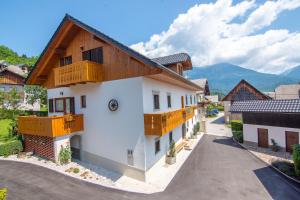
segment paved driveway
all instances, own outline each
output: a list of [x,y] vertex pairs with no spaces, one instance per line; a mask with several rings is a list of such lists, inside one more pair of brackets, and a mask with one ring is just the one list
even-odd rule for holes
[[47,169],[29,164],[7,161],[0,161],[0,188],[5,186],[9,189],[8,199],[28,199],[32,200],[39,199],[53,199],[58,200],[62,199],[66,200],[71,199],[94,199],[113,200],[132,199],[141,200],[146,199],[173,200],[228,199],[237,199],[241,200],[246,199],[257,200],[264,199],[299,199],[300,193],[295,187],[251,155],[246,151],[238,146],[229,138],[219,136],[205,135],[196,148],[177,174],[164,192],[148,195],[138,194],[114,190],[95,185],[68,177]]
[[223,136],[232,137],[232,134],[231,129],[225,126],[224,113],[222,112],[220,113],[219,113],[217,117],[213,118],[207,118],[206,120],[206,124],[207,134],[214,135]]

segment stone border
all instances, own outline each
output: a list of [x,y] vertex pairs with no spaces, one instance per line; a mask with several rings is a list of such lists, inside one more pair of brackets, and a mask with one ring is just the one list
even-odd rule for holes
[[236,143],[252,155],[256,158],[263,162],[265,165],[269,166],[278,173],[283,176],[290,181],[291,181],[295,184],[300,187],[300,181],[293,178],[280,171],[280,170],[266,162],[265,161],[254,154],[245,147],[244,146],[244,145],[238,142],[232,137],[233,141]]

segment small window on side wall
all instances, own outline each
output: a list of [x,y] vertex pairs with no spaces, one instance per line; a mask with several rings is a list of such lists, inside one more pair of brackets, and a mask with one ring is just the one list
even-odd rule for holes
[[171,94],[167,94],[167,102],[168,108],[171,108],[172,107],[171,102]]
[[72,56],[66,56],[68,57],[61,58],[60,61],[60,66],[64,66],[67,65],[72,64]]
[[160,138],[156,138],[155,141],[155,154],[159,153],[160,151]]
[[156,110],[160,109],[159,96],[159,94],[157,93],[153,93],[154,110],[155,109]]
[[87,96],[83,95],[81,97],[81,108],[86,108],[86,97]]
[[53,113],[54,112],[54,108],[53,99],[49,99],[48,102],[48,109],[50,113]]
[[64,112],[64,99],[62,98],[60,99],[55,99],[55,112]]

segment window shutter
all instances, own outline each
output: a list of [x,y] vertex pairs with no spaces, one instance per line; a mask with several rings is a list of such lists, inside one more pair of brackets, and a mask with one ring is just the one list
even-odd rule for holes
[[49,111],[51,114],[54,110],[53,105],[53,99],[49,99],[48,102]]

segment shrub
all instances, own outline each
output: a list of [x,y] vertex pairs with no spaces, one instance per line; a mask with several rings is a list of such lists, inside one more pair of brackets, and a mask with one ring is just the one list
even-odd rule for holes
[[196,127],[196,131],[199,132],[200,130],[200,122],[197,122],[195,126]]
[[4,189],[0,189],[0,200],[6,200],[6,196],[7,190],[5,187]]
[[22,142],[19,140],[11,140],[9,141],[8,141],[4,143],[0,144],[0,156],[8,156],[13,154],[17,154],[22,151],[23,151],[23,149]]
[[276,141],[273,139],[271,139],[272,147],[271,145],[272,151],[276,152],[280,150],[280,148]]
[[65,147],[61,146],[61,148],[59,154],[59,161],[61,165],[69,163],[71,159],[71,150],[69,145],[68,145]]
[[220,105],[219,104],[216,108],[220,111],[224,111],[224,106]]
[[289,176],[295,176],[295,172],[293,163],[288,162],[284,161],[274,161],[276,162],[272,162],[272,165],[278,169],[282,172],[288,175]]
[[233,138],[239,142],[239,143],[243,143],[243,132],[241,131],[233,131],[232,130]]
[[297,176],[300,176],[300,145],[298,144],[294,145],[293,146],[293,153],[292,155],[294,163],[295,172]]
[[231,123],[231,127],[232,131],[243,131],[243,125],[242,121],[238,120],[232,120]]
[[173,140],[172,140],[169,147],[169,151],[168,156],[171,157],[175,157],[176,155],[175,141]]
[[80,169],[78,168],[74,168],[73,171],[73,173],[77,173],[76,174],[80,172]]

